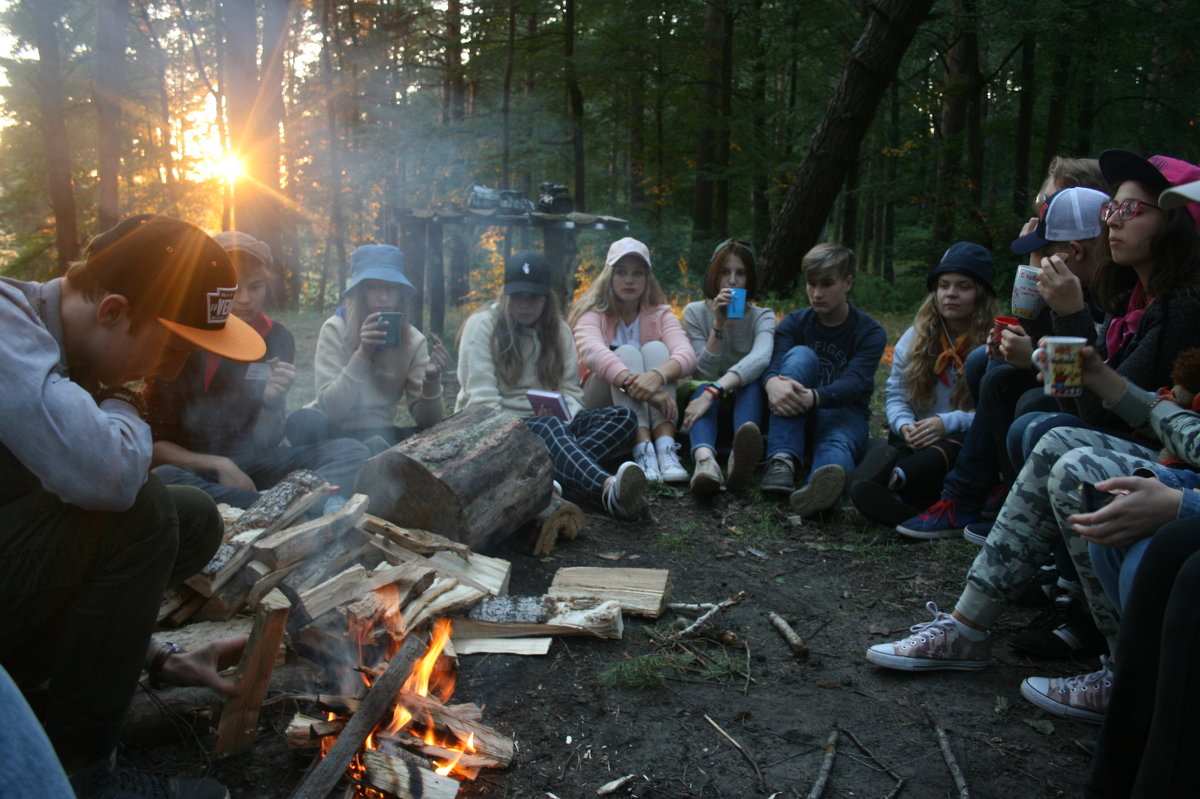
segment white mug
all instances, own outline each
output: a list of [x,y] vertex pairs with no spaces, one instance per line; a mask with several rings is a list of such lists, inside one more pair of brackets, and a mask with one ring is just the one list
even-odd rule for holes
[[1044,346],[1037,348],[1033,354],[1033,361],[1043,376],[1045,395],[1057,397],[1077,397],[1083,394],[1082,371],[1082,347],[1088,343],[1086,339],[1079,337],[1051,336],[1044,339]]
[[1039,268],[1026,265],[1019,265],[1015,276],[1011,302],[1012,314],[1016,317],[1026,319],[1034,319],[1042,310],[1046,304],[1038,289],[1038,278],[1041,272]]

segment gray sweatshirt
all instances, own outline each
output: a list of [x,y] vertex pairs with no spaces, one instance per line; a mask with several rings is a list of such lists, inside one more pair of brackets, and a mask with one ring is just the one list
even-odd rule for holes
[[111,399],[98,406],[91,394],[69,378],[60,309],[62,278],[38,284],[0,278],[0,332],[3,342],[0,367],[0,507],[43,487],[66,503],[96,511],[124,511],[131,507],[148,474],[152,449],[151,431],[129,404]]

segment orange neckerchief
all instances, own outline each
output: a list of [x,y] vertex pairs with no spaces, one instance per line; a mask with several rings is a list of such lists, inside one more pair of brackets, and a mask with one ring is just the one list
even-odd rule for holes
[[940,336],[940,340],[943,350],[937,357],[934,364],[934,370],[942,384],[949,386],[950,382],[947,368],[952,365],[961,373],[965,360],[971,349],[969,339],[969,334],[965,333],[958,338],[952,347],[947,335],[944,331]]
[[[205,369],[204,388],[206,392],[212,380],[223,359],[209,352],[205,352]],[[265,339],[274,324],[272,319],[260,311],[250,323],[251,327]]]

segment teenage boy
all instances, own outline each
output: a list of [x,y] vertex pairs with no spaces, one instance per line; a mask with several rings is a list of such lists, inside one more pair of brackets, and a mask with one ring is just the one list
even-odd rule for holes
[[[810,307],[789,313],[777,327],[772,358],[763,378],[770,414],[767,442],[767,465],[760,485],[765,493],[790,495],[790,504],[795,513],[805,516],[835,507],[843,495],[847,476],[866,445],[875,372],[887,342],[884,328],[846,300],[854,284],[855,258],[853,251],[839,244],[823,242],[805,254],[802,264]],[[812,467],[806,484],[794,491],[796,470],[806,462]]]
[[128,219],[94,239],[64,277],[40,284],[0,279],[0,326],[6,343],[0,358],[0,569],[0,662],[21,686],[49,685],[42,722],[78,797],[143,795],[128,788],[136,783],[146,795],[209,797],[229,795],[213,780],[176,780],[140,774],[115,762],[115,749],[124,717],[144,662],[154,675],[176,683],[205,684],[227,694],[235,690],[216,671],[236,658],[245,639],[231,639],[189,654],[149,638],[165,588],[195,573],[210,559],[221,539],[222,523],[212,500],[194,488],[168,487],[148,475],[152,452],[151,433],[142,416],[141,397],[123,384],[156,375],[174,377],[193,348],[200,347],[226,358],[250,361],[261,357],[265,344],[252,328],[229,315],[238,280],[226,252],[194,225],[167,217],[143,216]]
[[264,357],[253,363],[235,362],[207,352],[193,352],[176,379],[159,377],[149,381],[146,391],[147,414],[154,434],[154,474],[165,483],[194,485],[218,501],[246,509],[259,497],[258,489],[269,489],[295,469],[310,469],[322,475],[331,486],[339,486],[340,496],[331,498],[320,510],[329,511],[352,493],[357,472],[370,453],[365,444],[345,437],[297,447],[282,447],[286,397],[295,375],[293,336],[285,326],[262,312],[271,276],[272,257],[268,245],[243,232],[229,231],[213,237],[228,253],[238,273],[238,290],[232,306],[233,314],[256,330],[267,343]]
[[1042,270],[1037,289],[1046,301],[1046,308],[1023,328],[1009,328],[1002,333],[996,359],[991,362],[981,382],[978,407],[961,452],[952,470],[947,474],[939,501],[922,513],[901,523],[895,530],[906,536],[923,539],[959,536],[969,524],[977,542],[979,532],[986,538],[986,527],[977,527],[989,492],[1000,480],[1011,485],[1016,471],[1005,454],[1004,440],[1012,421],[1023,413],[1036,410],[1058,410],[1054,400],[1045,396],[1032,362],[1033,343],[1044,335],[1079,336],[1094,340],[1097,311],[1089,302],[1088,288],[1105,255],[1099,236],[1102,231],[1100,208],[1109,195],[1091,188],[1077,187],[1058,191],[1042,203],[1035,230],[1011,242],[1011,251],[1028,259]]

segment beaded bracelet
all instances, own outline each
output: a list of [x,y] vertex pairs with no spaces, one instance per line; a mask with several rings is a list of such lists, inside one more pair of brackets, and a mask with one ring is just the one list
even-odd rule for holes
[[163,684],[161,680],[162,670],[166,662],[171,656],[183,652],[183,648],[179,645],[171,642],[157,642],[160,646],[147,669],[152,687],[159,688]]

